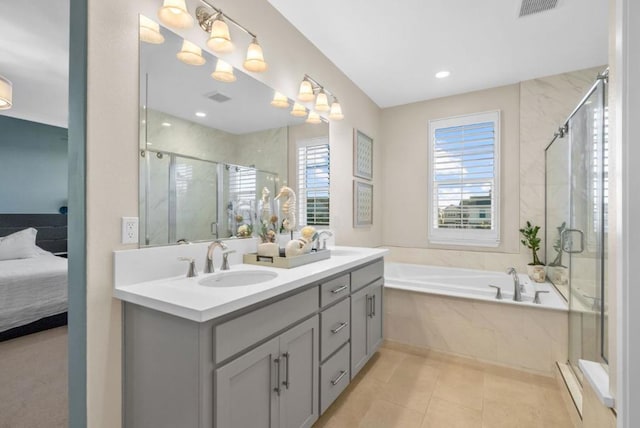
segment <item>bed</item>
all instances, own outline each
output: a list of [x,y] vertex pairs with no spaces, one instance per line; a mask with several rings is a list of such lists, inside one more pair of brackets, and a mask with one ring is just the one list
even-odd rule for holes
[[[67,219],[66,215],[50,214],[0,214],[0,341],[6,340],[67,324]],[[17,258],[12,256],[14,250]]]

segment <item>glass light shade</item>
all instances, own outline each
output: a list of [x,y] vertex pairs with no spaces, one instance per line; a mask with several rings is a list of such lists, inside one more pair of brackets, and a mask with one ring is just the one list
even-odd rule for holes
[[267,68],[267,64],[264,60],[263,51],[256,38],[254,38],[248,48],[246,58],[243,64],[244,68],[249,71],[254,72],[264,72]]
[[334,120],[341,120],[345,117],[344,116],[342,112],[341,106],[338,101],[339,100],[334,100],[334,101],[331,105],[329,116],[329,119]]
[[298,103],[294,103],[294,105],[291,111],[291,115],[295,116],[296,117],[305,117],[307,114],[306,108],[302,105]]
[[304,102],[313,101],[315,97],[311,83],[308,80],[304,79],[301,83],[300,85],[298,97],[299,100]]
[[12,83],[7,79],[1,76],[0,77],[0,110],[6,110],[12,108]]
[[208,47],[215,52],[222,53],[226,53],[233,50],[233,45],[230,38],[229,27],[220,15],[213,21],[211,28],[210,36],[206,43]]
[[186,64],[191,65],[202,65],[206,63],[206,59],[202,55],[201,48],[191,42],[187,40],[183,40],[181,51],[176,54],[178,59]]
[[310,111],[308,116],[305,122],[311,124],[319,124],[321,123],[321,119],[318,113],[314,111]]
[[140,40],[147,43],[156,44],[160,44],[164,42],[164,36],[160,32],[160,28],[158,23],[146,17],[147,16],[139,15],[139,34]]
[[289,102],[287,97],[279,92],[275,91],[273,99],[270,104],[275,107],[282,108],[288,108],[289,106]]
[[325,112],[330,110],[330,107],[328,103],[328,99],[326,93],[322,90],[321,90],[318,95],[316,99],[315,108],[316,110],[321,112]]
[[193,25],[193,19],[189,13],[186,6],[185,0],[164,0],[163,5],[158,12],[158,16],[161,22],[170,27],[181,29],[184,28],[191,28]]
[[218,59],[215,70],[211,76],[215,79],[219,81],[230,83],[231,82],[235,82],[236,78],[233,72],[233,67],[225,61]]

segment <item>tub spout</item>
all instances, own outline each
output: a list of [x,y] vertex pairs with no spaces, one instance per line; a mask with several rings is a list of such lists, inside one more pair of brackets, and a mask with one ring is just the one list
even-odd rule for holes
[[516,301],[522,301],[521,289],[521,285],[519,279],[516,269],[514,267],[510,267],[506,272],[508,275],[512,275],[513,280],[514,284],[514,291],[513,300]]

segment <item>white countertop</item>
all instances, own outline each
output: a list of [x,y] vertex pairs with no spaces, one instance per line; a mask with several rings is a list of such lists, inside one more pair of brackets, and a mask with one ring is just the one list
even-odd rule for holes
[[275,279],[253,285],[229,287],[211,287],[199,285],[198,282],[209,276],[217,274],[201,274],[193,279],[180,276],[154,280],[125,285],[115,285],[114,296],[118,299],[198,322],[208,321],[232,312],[287,292],[384,256],[389,251],[385,249],[350,247],[333,247],[331,258],[291,269],[283,269],[241,264],[231,264],[231,271],[252,270],[275,271],[278,275]]

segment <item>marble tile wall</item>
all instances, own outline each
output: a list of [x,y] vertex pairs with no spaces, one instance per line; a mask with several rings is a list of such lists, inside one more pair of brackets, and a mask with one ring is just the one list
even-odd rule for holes
[[433,295],[385,288],[384,307],[384,338],[390,341],[479,360],[547,376],[553,376],[556,361],[566,361],[568,345],[567,312],[522,307],[496,303]]

